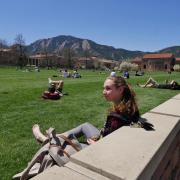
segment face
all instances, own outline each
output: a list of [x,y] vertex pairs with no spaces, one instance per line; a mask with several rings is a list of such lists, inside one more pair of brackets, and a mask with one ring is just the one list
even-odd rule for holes
[[104,83],[104,85],[103,94],[106,100],[109,101],[113,102],[114,103],[118,103],[120,100],[122,96],[123,90],[123,88],[121,87],[116,87],[113,82],[113,80],[109,79],[107,79]]

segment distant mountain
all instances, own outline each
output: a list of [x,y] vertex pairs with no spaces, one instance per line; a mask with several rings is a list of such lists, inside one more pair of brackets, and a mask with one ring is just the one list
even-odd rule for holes
[[180,57],[180,46],[174,46],[170,47],[163,49],[157,52],[164,53],[172,53],[176,56],[174,57]]
[[[60,35],[60,36],[44,39],[42,39],[38,40],[27,46],[27,53],[30,55],[42,52],[44,52],[45,46],[46,48],[46,52],[51,53],[57,53],[61,52],[65,49],[67,48],[71,48],[75,52],[76,56],[84,56],[87,51],[91,56],[95,56],[107,59],[118,60],[131,59],[137,57],[141,57],[145,54],[151,52],[136,51],[132,51],[120,48],[115,48],[111,46],[103,45],[98,44],[91,40],[78,38],[71,36]],[[180,46],[173,46],[154,52],[155,53],[173,53],[176,57],[180,57]]]
[[63,36],[52,37],[54,38],[42,39],[38,40],[27,46],[27,50],[28,54],[35,54],[41,52],[43,52],[46,46],[46,51],[49,53],[54,53],[61,52],[66,48],[71,48],[75,52],[76,56],[83,56],[88,50],[88,53],[92,56],[97,56],[103,58],[115,60],[128,59],[134,58],[138,56],[142,56],[145,52],[139,51],[132,51],[124,49],[118,48],[118,49],[111,46],[103,45],[98,44],[90,40],[86,39],[82,39],[71,36],[65,36],[61,35]]

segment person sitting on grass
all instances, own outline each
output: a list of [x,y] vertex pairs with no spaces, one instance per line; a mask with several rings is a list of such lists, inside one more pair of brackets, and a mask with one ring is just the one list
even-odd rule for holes
[[144,85],[138,84],[137,85],[143,88],[147,88],[146,87],[150,88],[154,88],[167,89],[176,90],[180,90],[180,86],[176,81],[172,80],[172,81],[168,83],[167,79],[165,84],[160,84],[152,78],[150,77]]
[[110,74],[110,76],[115,77],[116,76],[116,72],[114,71],[113,70]]
[[56,85],[52,83],[49,87],[48,90],[49,91],[44,91],[43,96],[42,94],[42,98],[47,99],[56,100],[60,99],[61,95],[62,97],[62,93],[60,93],[60,92],[56,90]]
[[144,74],[144,72],[139,71],[141,72],[136,71],[135,76],[143,76]]
[[[61,92],[64,84],[63,80],[52,80],[49,76],[48,81],[50,87],[52,83],[53,84],[56,86],[56,90],[57,90]],[[58,90],[58,89],[59,89],[60,90]]]
[[74,70],[74,71],[72,75],[73,78],[81,78],[81,74],[78,72],[76,71],[78,70]]
[[49,86],[48,91],[44,91],[43,95],[41,96],[45,99],[49,99],[56,100],[61,98],[59,97],[61,97],[66,94],[68,93],[62,93],[63,88],[64,84],[65,83],[61,80],[57,81],[51,80],[51,78],[48,78]]
[[67,71],[69,70],[65,69],[62,73],[62,77],[67,78],[71,77],[71,73]]
[[124,78],[129,79],[129,73],[126,69],[126,71],[124,71],[123,76]]

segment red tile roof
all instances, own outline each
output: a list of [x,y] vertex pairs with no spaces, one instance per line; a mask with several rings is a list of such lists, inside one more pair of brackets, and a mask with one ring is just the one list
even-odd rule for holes
[[157,54],[145,54],[143,57],[143,59],[157,59],[164,58],[162,59],[171,58],[173,57],[173,54],[171,53],[161,53]]
[[177,60],[175,61],[180,61],[180,57],[179,57],[175,59]]

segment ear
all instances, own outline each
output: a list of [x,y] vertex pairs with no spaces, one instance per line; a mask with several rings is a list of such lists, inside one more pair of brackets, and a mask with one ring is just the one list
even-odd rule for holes
[[119,88],[118,86],[118,91],[122,94],[124,91],[124,86],[120,86]]

